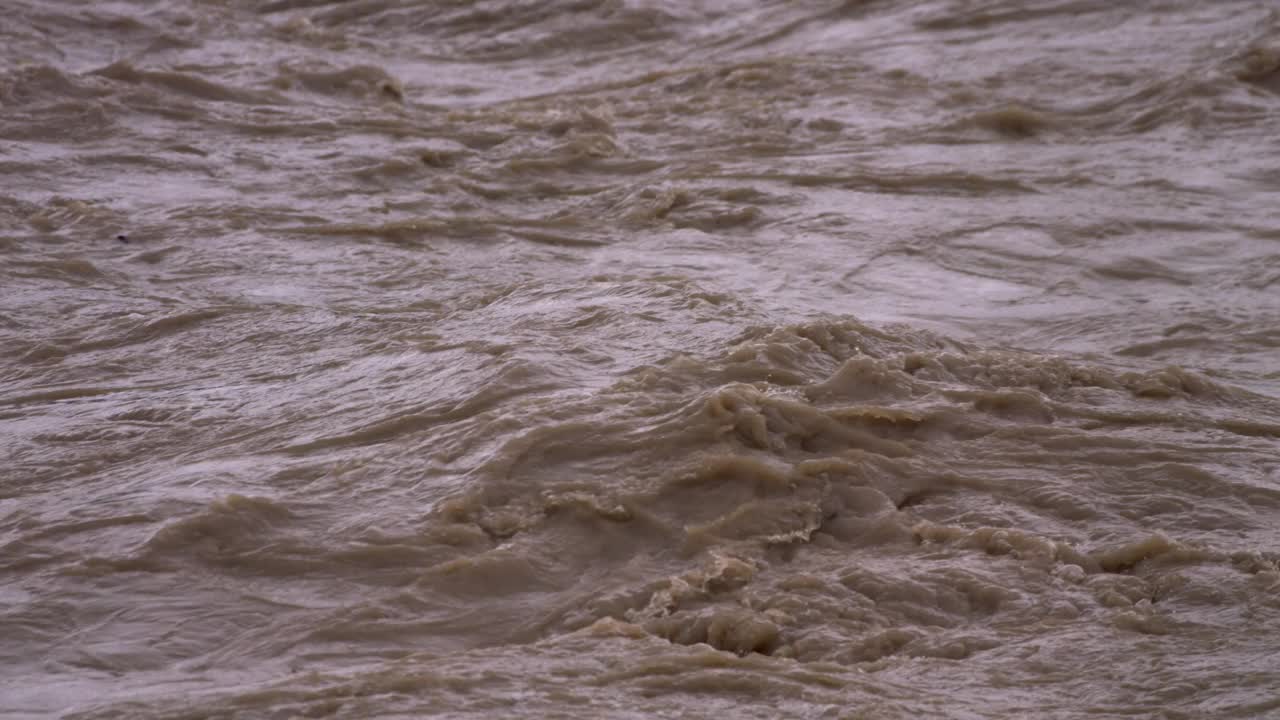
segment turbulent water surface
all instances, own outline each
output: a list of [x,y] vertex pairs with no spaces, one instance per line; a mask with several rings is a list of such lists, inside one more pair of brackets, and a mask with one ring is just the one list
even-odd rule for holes
[[649,718],[1279,718],[1280,702],[1280,9],[1273,2],[1168,0],[702,0],[3,0],[0,44],[0,718]]

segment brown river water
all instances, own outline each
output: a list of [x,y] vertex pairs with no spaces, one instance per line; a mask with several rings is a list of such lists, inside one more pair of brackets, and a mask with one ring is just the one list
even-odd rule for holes
[[2,0],[0,33],[0,718],[1055,718],[1280,718],[1280,5],[1270,1],[1114,0]]

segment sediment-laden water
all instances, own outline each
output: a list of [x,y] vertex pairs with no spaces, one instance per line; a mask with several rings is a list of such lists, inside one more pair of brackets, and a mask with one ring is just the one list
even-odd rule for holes
[[1280,712],[1280,11],[1270,2],[1047,0],[778,1],[526,0],[5,0],[0,38],[0,718],[1277,718]]

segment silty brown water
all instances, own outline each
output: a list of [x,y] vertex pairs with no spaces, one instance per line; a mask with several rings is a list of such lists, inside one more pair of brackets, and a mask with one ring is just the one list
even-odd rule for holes
[[944,1],[832,2],[174,0],[169,3],[7,0],[0,40],[0,668],[0,718],[168,718],[419,717],[1278,718],[1280,713],[1280,171],[1280,13],[1271,2]]

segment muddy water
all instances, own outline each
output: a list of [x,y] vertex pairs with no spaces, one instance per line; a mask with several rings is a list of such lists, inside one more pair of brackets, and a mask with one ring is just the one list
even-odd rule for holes
[[1271,2],[927,0],[904,2],[277,0],[5,0],[0,50],[0,718],[166,718],[421,717],[1280,718],[1280,12]]

